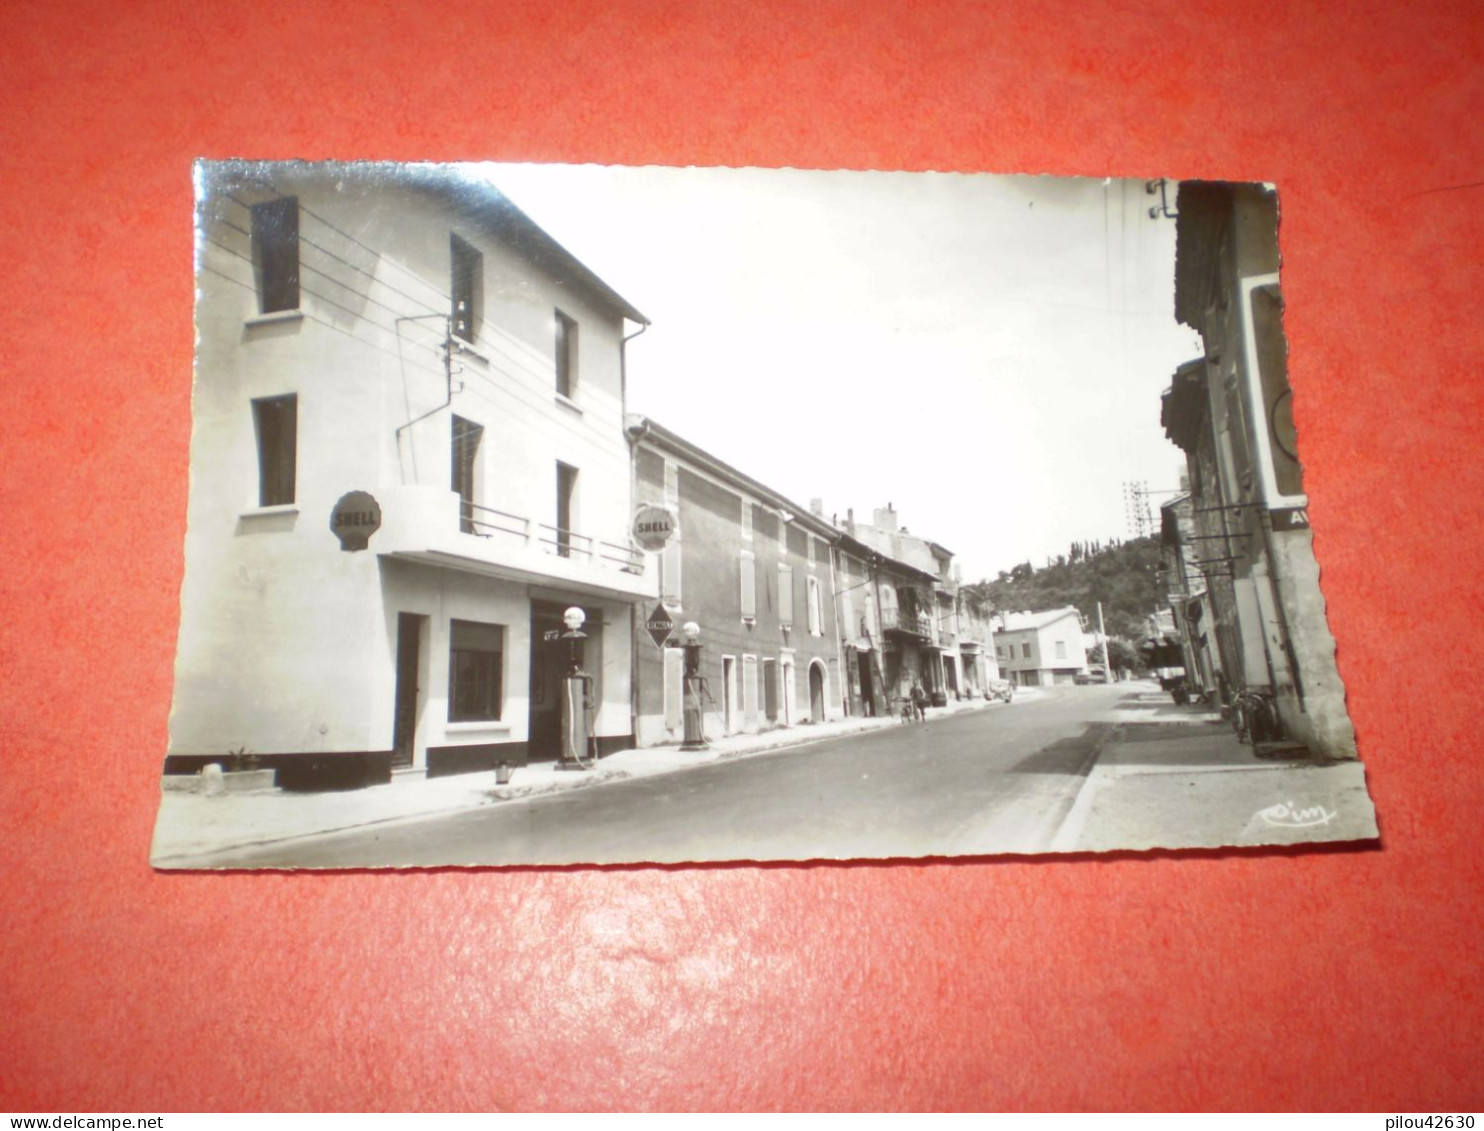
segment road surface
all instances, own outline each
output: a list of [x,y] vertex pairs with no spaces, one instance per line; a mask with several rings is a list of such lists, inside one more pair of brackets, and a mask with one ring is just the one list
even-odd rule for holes
[[996,853],[1033,853],[1047,850],[1114,727],[1107,719],[1126,690],[1116,686],[1052,688],[1044,697],[743,757],[720,760],[677,772],[613,782],[489,806],[479,809],[216,855],[214,867],[356,867],[903,858]]

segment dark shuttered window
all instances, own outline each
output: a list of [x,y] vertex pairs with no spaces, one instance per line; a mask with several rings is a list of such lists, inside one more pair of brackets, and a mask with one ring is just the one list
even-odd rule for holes
[[482,321],[483,287],[483,254],[457,235],[451,235],[451,265],[452,331],[454,335],[470,343],[476,342]]
[[271,397],[252,401],[259,460],[259,506],[290,505],[295,501],[297,433],[297,395]]
[[252,205],[251,216],[254,263],[257,271],[260,312],[267,313],[297,309],[300,303],[299,210],[297,198],[287,197]]
[[452,422],[451,488],[460,496],[460,528],[462,532],[476,533],[474,511],[476,503],[476,459],[484,430],[483,426],[454,415]]
[[556,392],[570,399],[575,396],[577,380],[577,358],[578,326],[576,321],[558,309],[555,313],[555,330]]

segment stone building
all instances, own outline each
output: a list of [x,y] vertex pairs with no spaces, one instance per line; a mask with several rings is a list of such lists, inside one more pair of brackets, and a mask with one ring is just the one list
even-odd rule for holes
[[638,502],[666,505],[679,515],[679,538],[660,558],[660,586],[664,608],[677,629],[666,645],[636,638],[637,732],[641,746],[677,741],[681,738],[683,657],[678,626],[693,621],[700,629],[702,668],[710,697],[706,705],[705,728],[708,737],[819,722],[842,715],[842,665],[834,586],[833,528],[822,518],[646,417],[631,416],[627,429],[633,452]]
[[1287,738],[1303,743],[1322,758],[1353,758],[1354,741],[1321,594],[1294,427],[1282,314],[1275,192],[1263,185],[1185,182],[1177,196],[1176,317],[1201,335],[1204,355],[1178,368],[1162,405],[1162,420],[1170,440],[1185,453],[1199,559],[1211,610],[1206,634],[1214,634],[1227,694],[1246,689],[1272,698]]

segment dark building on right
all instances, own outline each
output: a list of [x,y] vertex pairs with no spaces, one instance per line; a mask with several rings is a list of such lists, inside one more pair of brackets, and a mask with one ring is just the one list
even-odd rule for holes
[[1189,518],[1164,524],[1183,568],[1167,573],[1172,606],[1189,655],[1210,658],[1188,673],[1196,687],[1225,704],[1260,697],[1274,711],[1282,740],[1302,744],[1321,760],[1355,758],[1355,744],[1326,618],[1296,443],[1279,280],[1278,199],[1272,187],[1256,184],[1185,181],[1177,191],[1176,318],[1200,334],[1204,355],[1178,367],[1161,406],[1165,433],[1186,455],[1189,489]]

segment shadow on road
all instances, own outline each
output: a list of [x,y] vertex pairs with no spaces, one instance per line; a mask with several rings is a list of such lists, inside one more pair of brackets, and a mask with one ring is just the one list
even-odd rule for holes
[[1093,723],[1087,725],[1081,733],[1062,739],[1042,748],[1008,768],[1007,772],[1017,774],[1039,774],[1084,775],[1090,770],[1102,748],[1115,739],[1121,729],[1120,724],[1104,723]]

